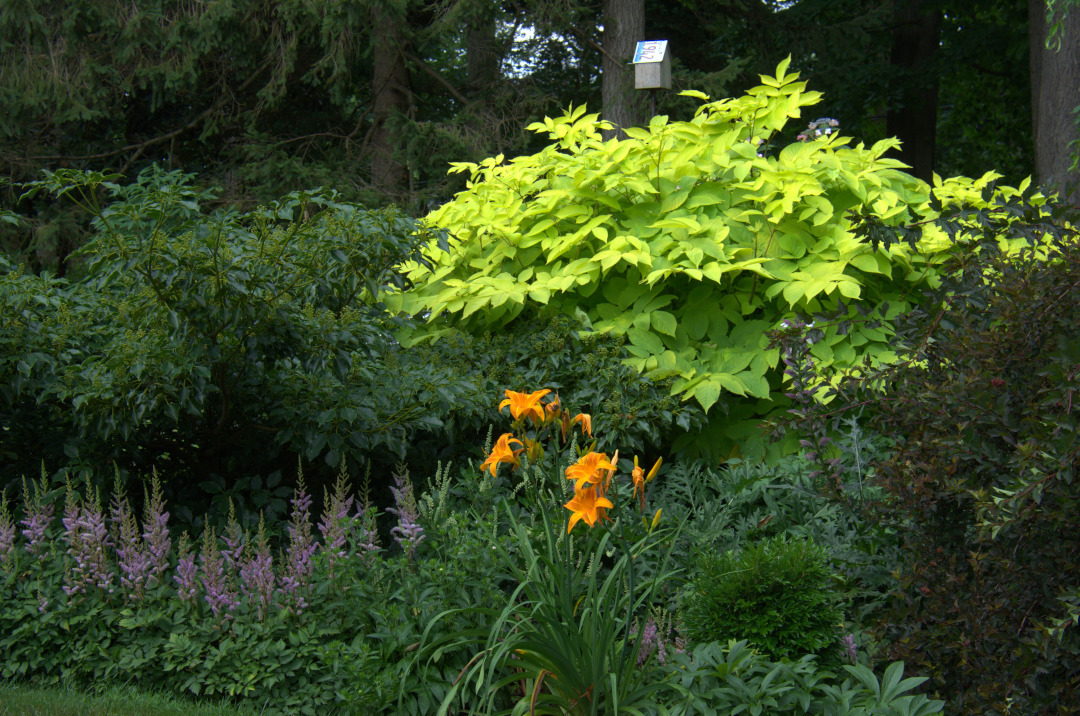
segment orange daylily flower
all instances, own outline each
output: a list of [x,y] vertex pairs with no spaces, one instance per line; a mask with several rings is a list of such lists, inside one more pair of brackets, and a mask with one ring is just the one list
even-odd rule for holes
[[607,473],[604,477],[602,488],[602,493],[606,493],[607,490],[617,469],[619,457],[619,452],[617,449],[610,460],[611,468],[607,469]]
[[641,509],[644,510],[645,506],[644,487],[647,483],[654,479],[662,462],[662,458],[658,459],[647,475],[639,465],[637,455],[634,458],[634,467],[631,475],[634,486],[634,496],[638,496],[640,489],[640,501]]
[[633,497],[637,497],[640,490],[640,506],[643,511],[645,507],[644,489],[645,481],[645,475],[644,470],[638,465],[638,457],[634,456],[634,467],[631,474],[634,487]]
[[598,487],[594,487],[575,491],[574,497],[563,506],[572,511],[567,530],[568,534],[579,520],[584,520],[591,528],[598,520],[603,518],[605,509],[614,507],[613,503],[599,493]]
[[572,419],[571,424],[581,422],[583,433],[587,433],[590,438],[592,437],[591,415],[582,413],[576,416]]
[[604,472],[609,470],[608,477],[616,468],[604,453],[589,452],[572,465],[566,468],[565,472],[566,478],[575,481],[575,492],[581,491],[586,483],[593,485],[599,485],[605,478]]
[[520,467],[520,461],[517,456],[524,451],[524,448],[514,449],[510,447],[510,443],[516,443],[522,445],[521,441],[513,437],[512,433],[505,433],[499,437],[490,454],[481,466],[481,470],[489,469],[493,477],[496,475],[496,471],[498,463],[506,463],[516,467]]
[[538,426],[545,422],[544,408],[539,401],[546,395],[551,392],[549,388],[531,393],[516,392],[505,389],[506,399],[499,404],[499,411],[509,405],[512,418],[516,420],[528,417]]
[[560,397],[556,394],[552,400],[544,406],[550,418],[556,417],[560,412]]

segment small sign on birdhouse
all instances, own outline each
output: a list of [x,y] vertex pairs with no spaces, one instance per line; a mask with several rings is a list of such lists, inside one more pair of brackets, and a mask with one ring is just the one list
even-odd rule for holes
[[656,40],[654,41],[641,41],[637,43],[632,63],[635,67],[635,89],[645,89],[671,88],[670,58],[667,53],[668,40]]

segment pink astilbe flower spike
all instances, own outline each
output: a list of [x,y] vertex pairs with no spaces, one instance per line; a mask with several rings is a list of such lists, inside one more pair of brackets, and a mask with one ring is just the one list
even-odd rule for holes
[[144,548],[135,516],[131,511],[126,498],[121,495],[118,478],[116,491],[111,510],[111,518],[114,528],[116,542],[114,546],[119,564],[121,586],[127,601],[140,601],[144,595],[144,590],[152,565],[150,556]]
[[371,504],[369,486],[370,471],[365,476],[361,492],[361,499],[357,507],[357,511],[354,519],[359,523],[359,529],[357,537],[357,541],[361,554],[361,560],[366,564],[371,564],[381,549],[379,542],[377,519],[377,512],[375,506]]
[[14,543],[16,531],[14,522],[8,506],[6,494],[0,497],[0,564],[6,568],[11,566],[13,561]]
[[388,512],[397,516],[399,524],[391,529],[391,533],[411,562],[417,546],[425,539],[424,530],[418,522],[419,514],[407,469],[400,467],[394,476],[395,486],[390,488],[397,508],[388,508]]
[[309,509],[313,500],[307,493],[302,474],[298,479],[298,484],[291,503],[293,508],[289,526],[289,544],[285,556],[285,572],[281,577],[281,591],[298,615],[307,607],[305,594],[313,569],[312,558],[318,546],[312,537]]
[[183,603],[190,608],[194,606],[198,588],[198,570],[195,564],[195,554],[189,548],[187,532],[181,534],[178,547],[179,555],[174,581],[177,585],[178,595]]
[[205,592],[205,599],[209,605],[214,616],[226,619],[232,618],[231,612],[240,604],[235,593],[231,590],[225,575],[225,567],[223,558],[217,546],[217,537],[212,527],[204,532],[203,548],[200,557],[203,588]]
[[45,538],[45,533],[52,522],[54,511],[52,503],[44,501],[48,488],[47,479],[43,469],[41,478],[39,482],[31,481],[33,494],[28,490],[25,478],[23,482],[24,516],[20,523],[24,528],[21,533],[26,540],[25,549],[31,555],[37,555]]
[[326,556],[331,578],[333,577],[335,563],[339,560],[347,558],[348,554],[345,548],[350,534],[355,527],[349,513],[354,501],[353,497],[347,496],[348,488],[344,466],[334,485],[334,491],[330,495],[324,488],[324,509],[318,527],[323,539],[323,552]]
[[244,536],[243,531],[236,519],[234,503],[229,499],[229,511],[225,534],[221,537],[226,547],[220,551],[225,561],[226,568],[230,576],[236,573],[241,563],[244,549]]
[[240,570],[243,592],[256,607],[258,620],[263,621],[273,605],[276,579],[273,569],[273,561],[265,531],[264,517],[260,514],[258,537],[253,550],[249,550]]
[[168,525],[169,513],[165,511],[160,482],[155,469],[152,476],[150,490],[145,499],[144,529],[143,536],[145,547],[151,562],[151,567],[147,585],[159,584],[163,582],[165,572],[168,568],[172,544],[170,539]]
[[115,576],[106,554],[108,532],[104,517],[99,506],[99,496],[92,491],[81,504],[69,482],[66,508],[62,523],[65,529],[64,539],[68,546],[67,554],[72,559],[66,572],[64,590],[68,596],[86,592],[87,587],[95,587],[108,593],[114,592],[112,582]]

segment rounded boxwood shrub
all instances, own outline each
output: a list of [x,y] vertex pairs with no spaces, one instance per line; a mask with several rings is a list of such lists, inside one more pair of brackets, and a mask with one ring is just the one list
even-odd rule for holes
[[697,571],[681,613],[684,635],[697,643],[735,639],[747,641],[774,659],[814,653],[824,658],[835,650],[843,615],[831,586],[831,575],[825,550],[809,540],[788,538],[780,535],[746,547],[739,552],[730,551],[721,555],[705,554],[698,560]]

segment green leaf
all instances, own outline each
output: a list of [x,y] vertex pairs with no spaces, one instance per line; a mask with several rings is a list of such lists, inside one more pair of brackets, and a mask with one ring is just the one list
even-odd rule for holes
[[651,319],[652,327],[661,333],[674,337],[675,335],[677,324],[675,317],[670,312],[659,310],[651,312]]

